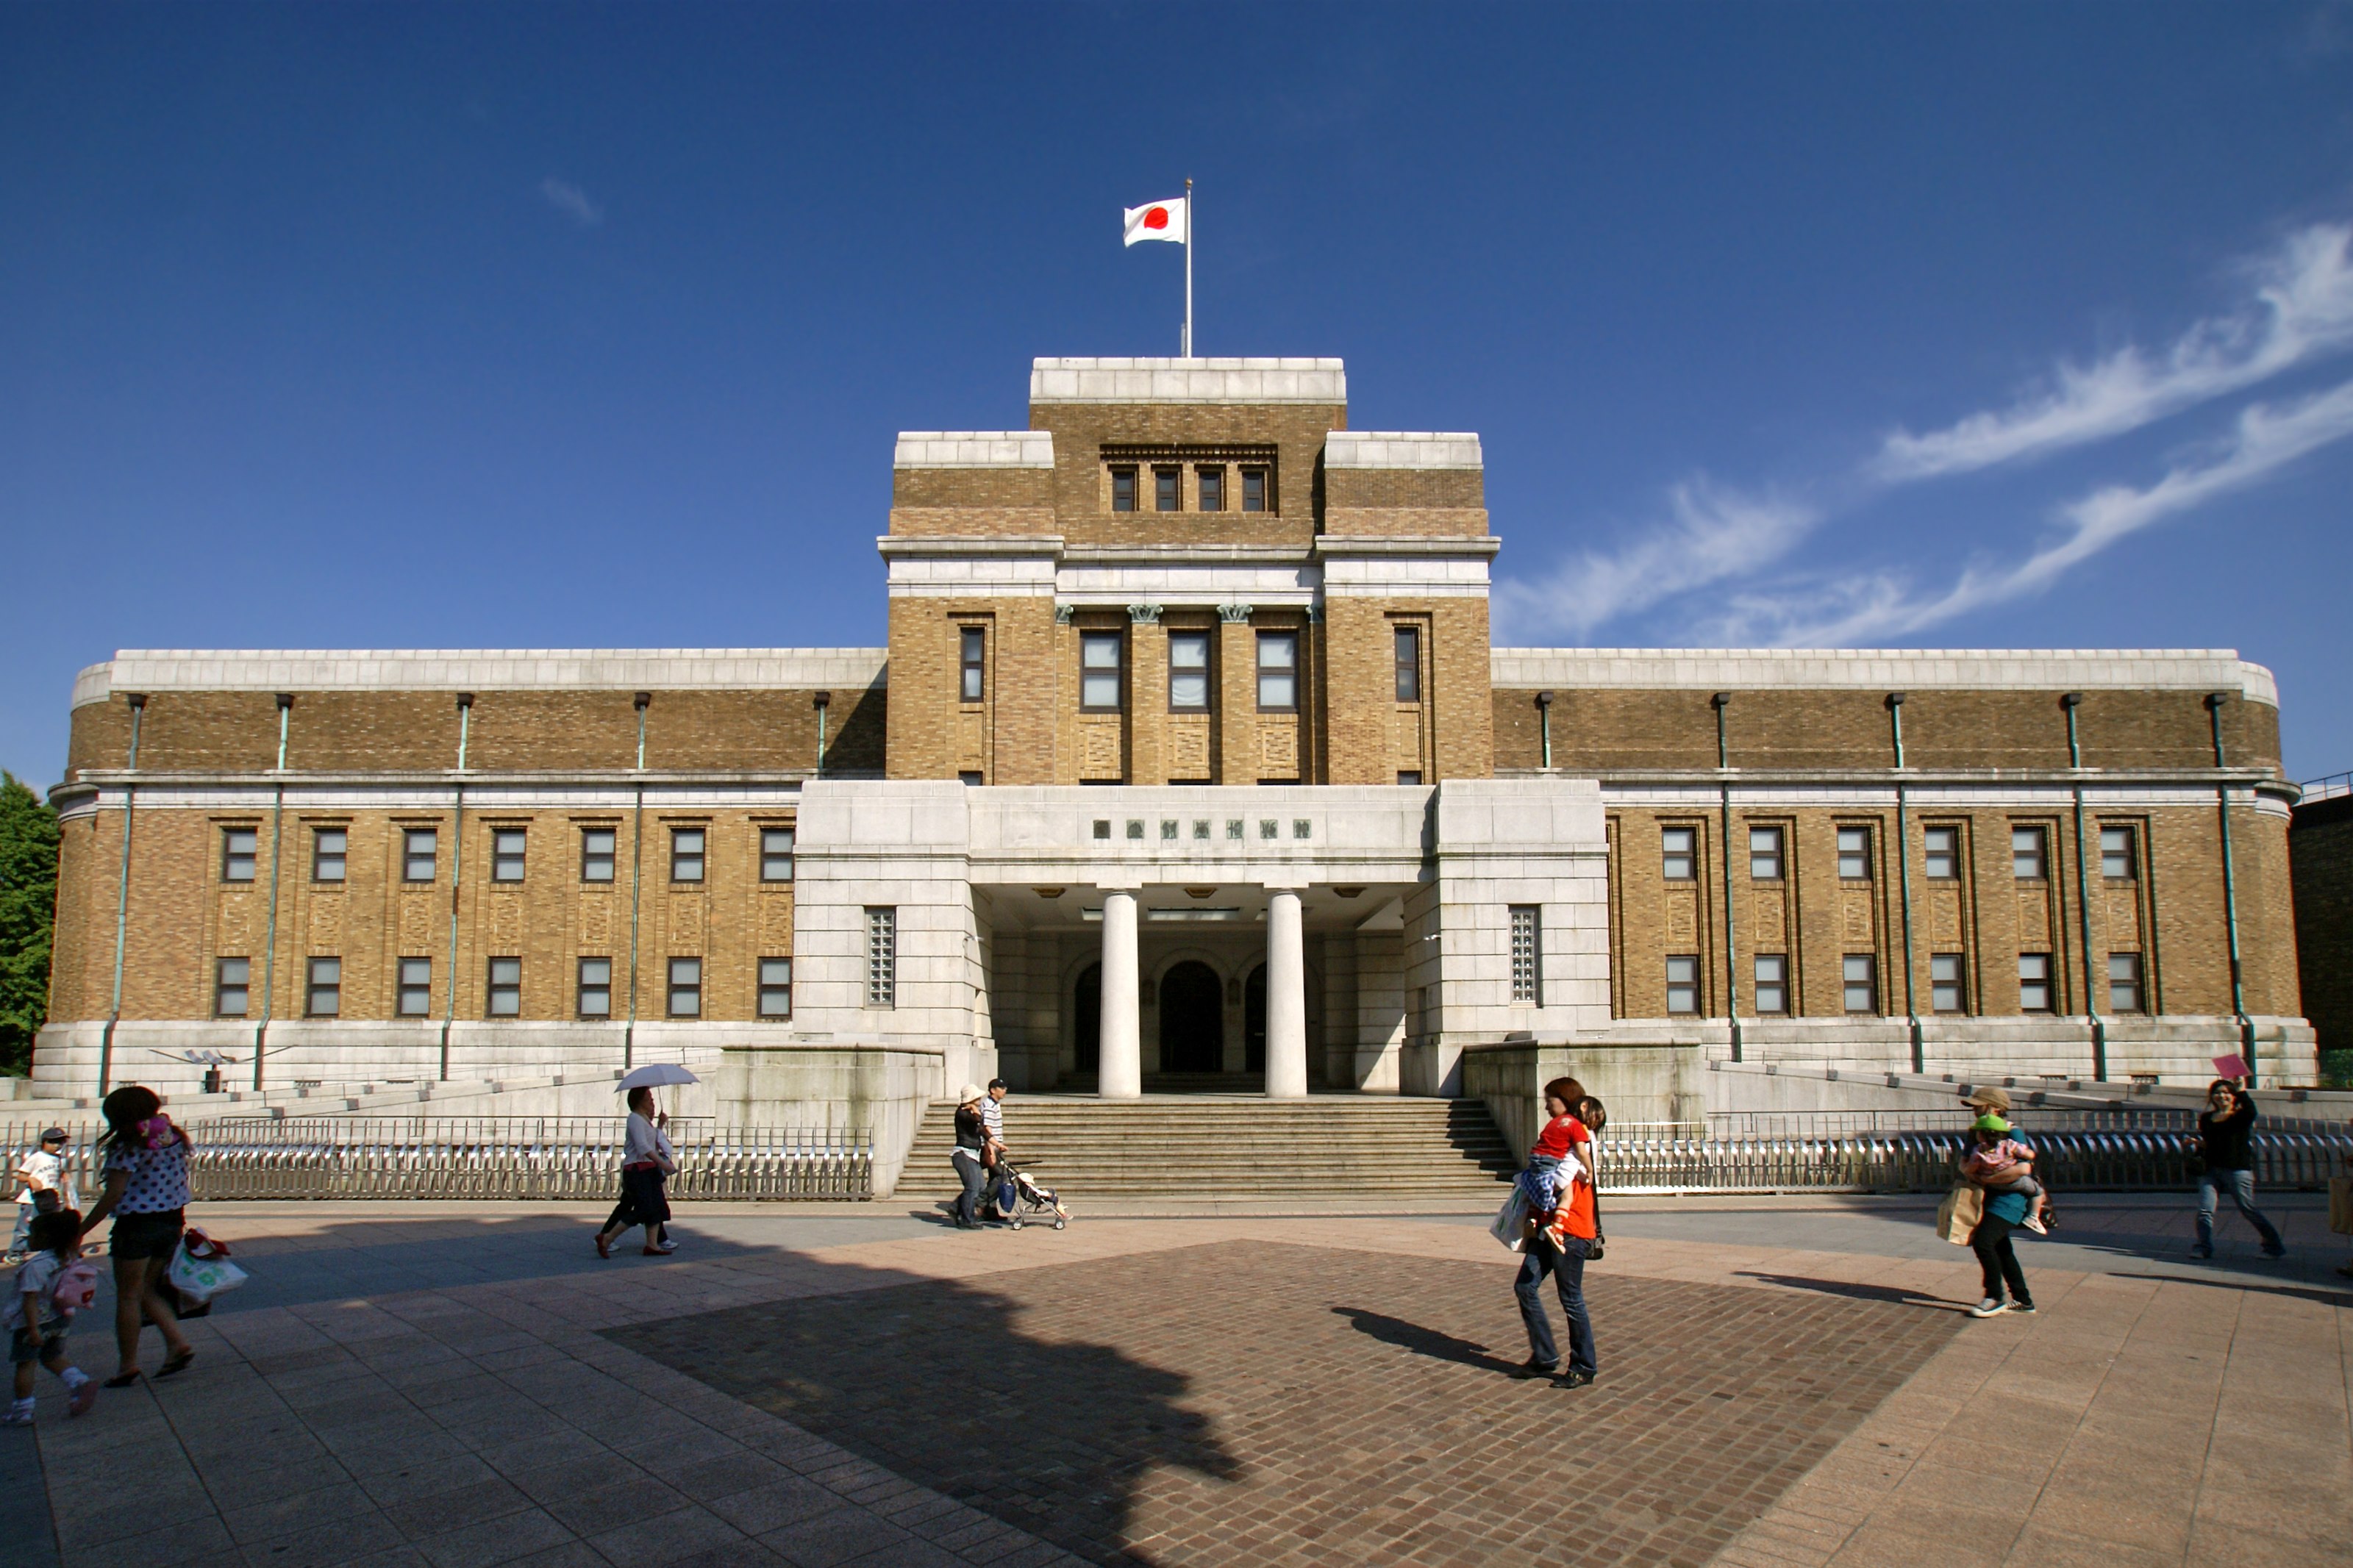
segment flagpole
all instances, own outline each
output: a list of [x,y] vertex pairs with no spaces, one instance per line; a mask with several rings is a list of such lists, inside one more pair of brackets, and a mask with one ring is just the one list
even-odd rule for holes
[[1189,360],[1193,355],[1193,308],[1192,243],[1196,216],[1192,178],[1186,179],[1187,199],[1186,253],[1186,315],[1182,346],[1184,357]]

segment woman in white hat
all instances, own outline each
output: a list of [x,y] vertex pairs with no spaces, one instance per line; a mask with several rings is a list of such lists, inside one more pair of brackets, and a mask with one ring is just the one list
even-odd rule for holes
[[986,1097],[982,1088],[967,1082],[959,1092],[959,1102],[955,1120],[955,1142],[951,1157],[963,1186],[955,1205],[955,1223],[958,1228],[983,1228],[977,1213],[985,1184],[983,1152],[987,1140],[987,1129],[978,1105]]

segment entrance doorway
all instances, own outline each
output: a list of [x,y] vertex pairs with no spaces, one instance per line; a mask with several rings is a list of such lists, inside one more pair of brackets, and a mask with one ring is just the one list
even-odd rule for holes
[[1223,1068],[1223,1011],[1221,987],[1216,973],[1205,963],[1187,960],[1172,966],[1159,982],[1160,1071],[1172,1074],[1218,1073]]
[[1078,976],[1074,995],[1075,1056],[1074,1070],[1079,1075],[1091,1077],[1099,1072],[1102,984],[1101,965],[1097,963],[1087,966]]

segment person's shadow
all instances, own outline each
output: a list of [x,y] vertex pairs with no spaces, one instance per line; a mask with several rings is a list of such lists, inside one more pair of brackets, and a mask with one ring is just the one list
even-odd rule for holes
[[1354,1330],[1381,1342],[1431,1359],[1451,1362],[1482,1370],[1510,1373],[1517,1371],[1520,1364],[1495,1355],[1486,1347],[1424,1326],[1357,1307],[1335,1306],[1332,1312],[1348,1319]]

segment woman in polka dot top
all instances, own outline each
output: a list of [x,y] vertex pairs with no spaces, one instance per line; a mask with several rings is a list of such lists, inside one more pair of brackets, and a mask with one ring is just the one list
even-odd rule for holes
[[114,1216],[109,1241],[116,1287],[116,1330],[121,1367],[108,1387],[128,1387],[140,1378],[139,1342],[142,1314],[159,1327],[169,1352],[157,1375],[167,1377],[185,1370],[195,1356],[161,1288],[181,1241],[189,1194],[187,1175],[188,1140],[162,1110],[159,1097],[143,1086],[125,1085],[107,1096],[100,1108],[109,1128],[99,1142],[104,1193],[82,1222],[84,1235],[106,1217]]

